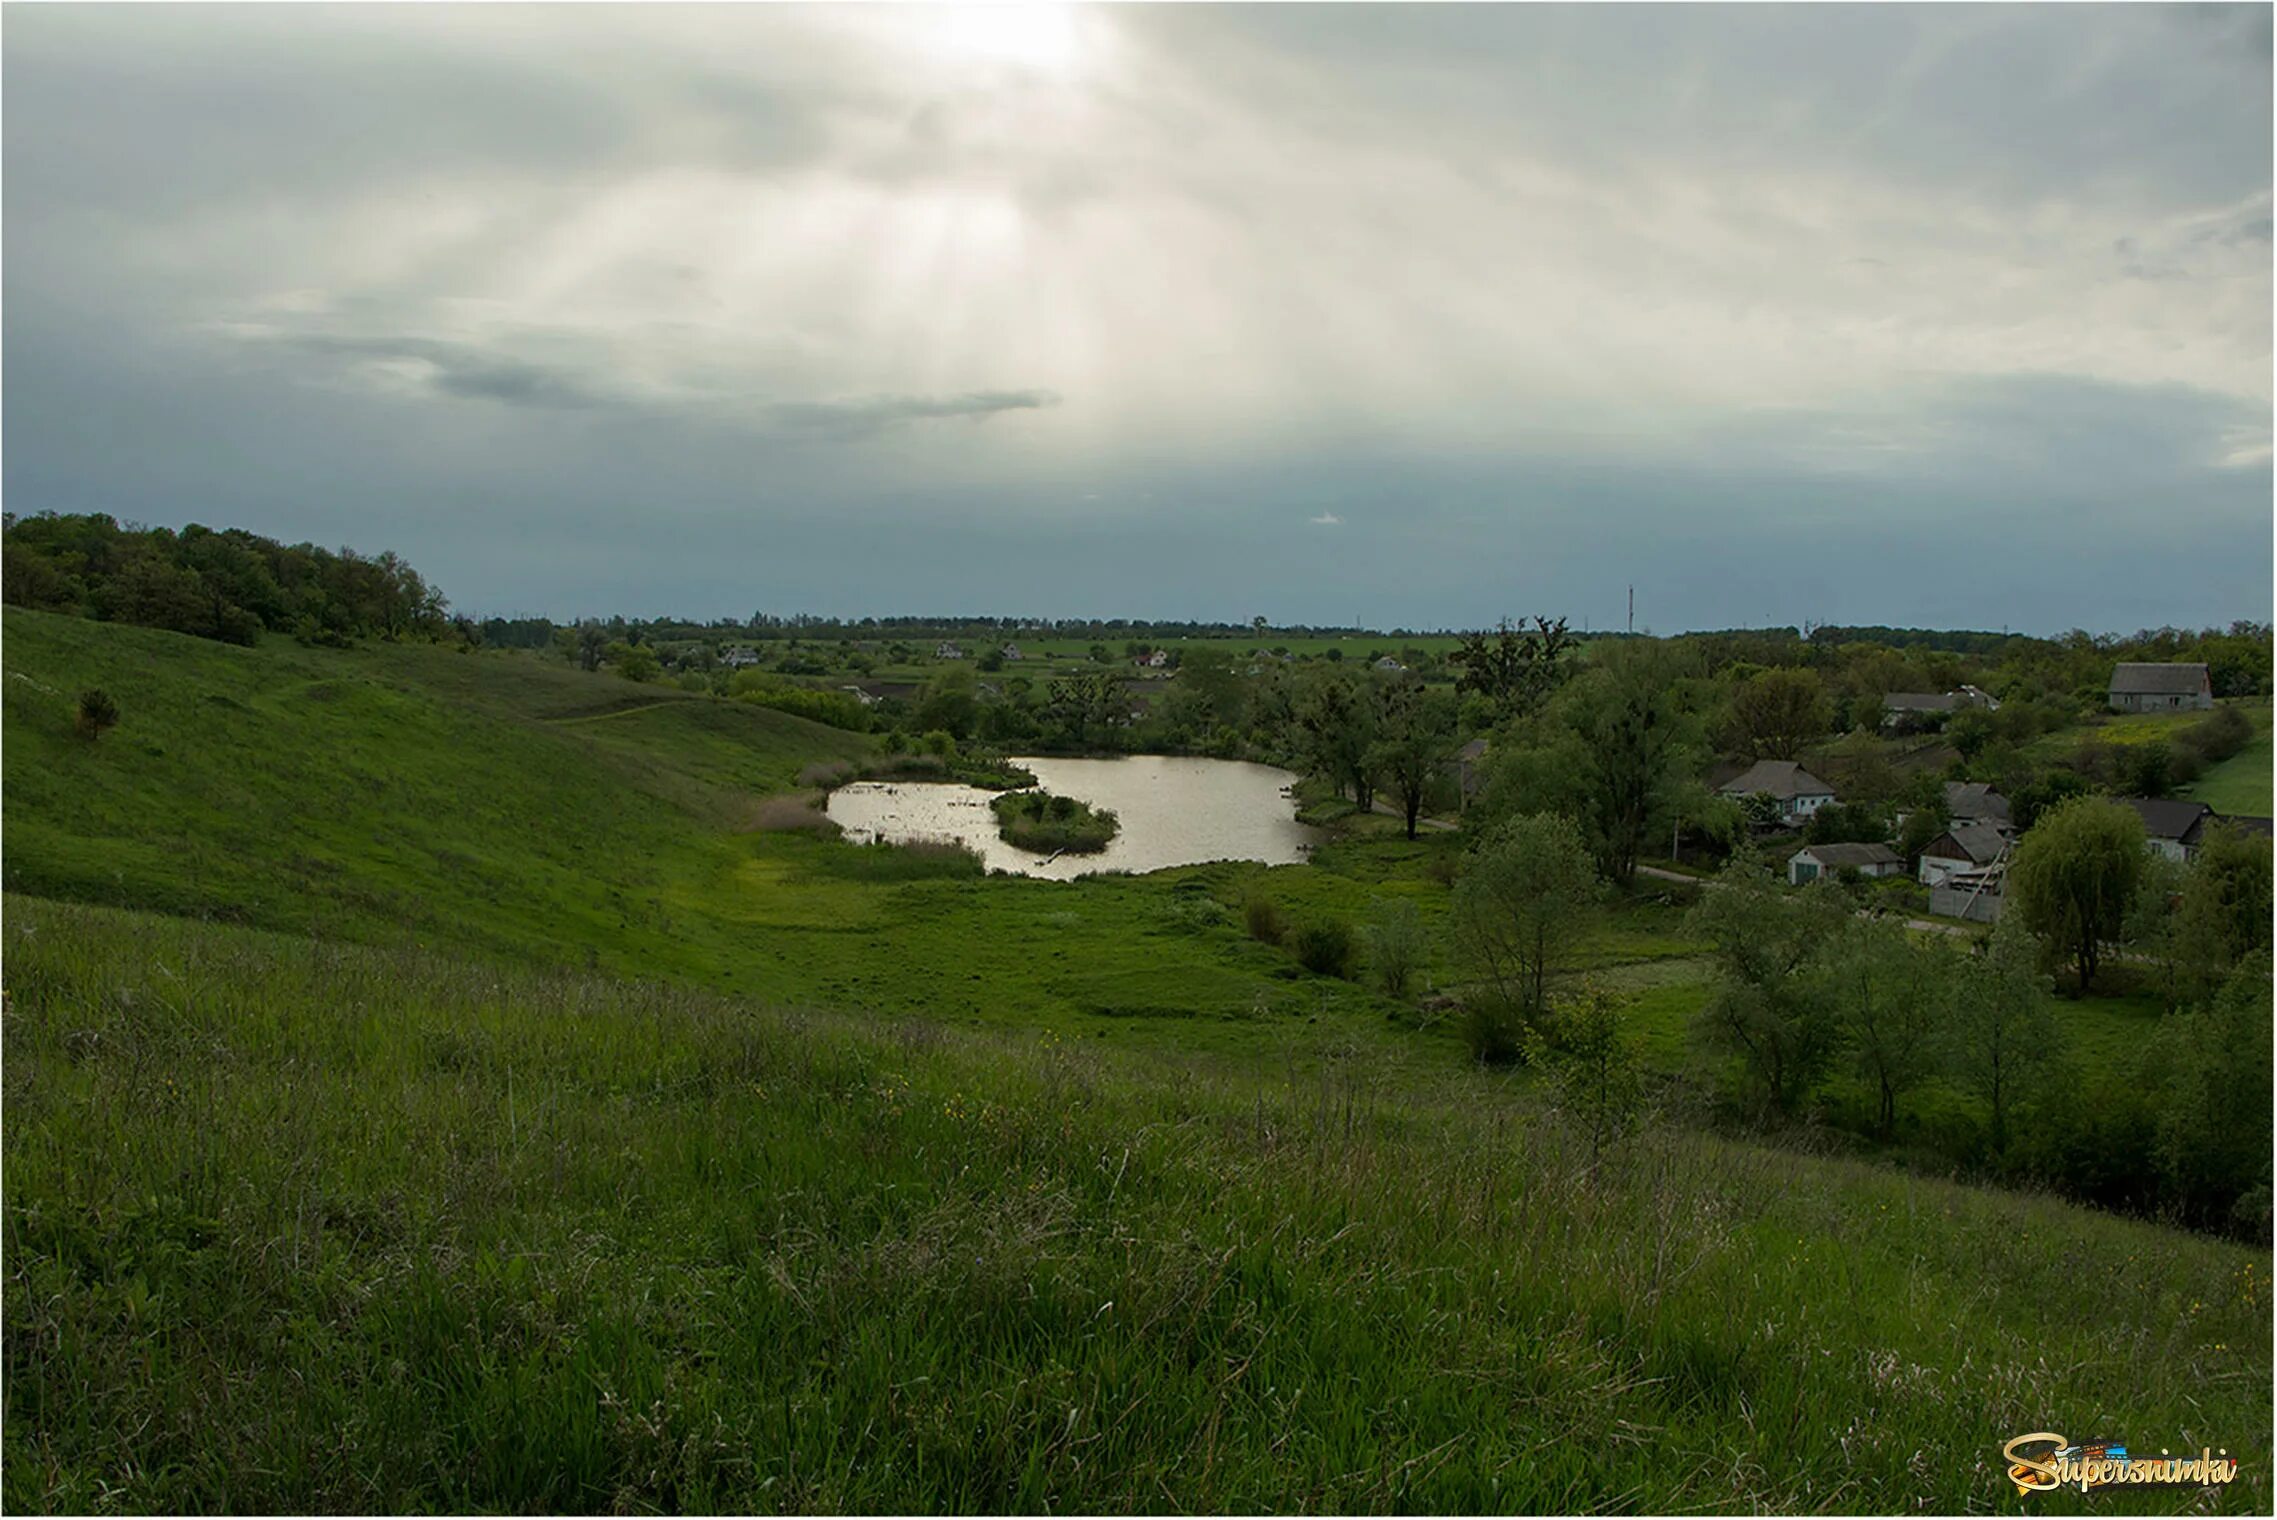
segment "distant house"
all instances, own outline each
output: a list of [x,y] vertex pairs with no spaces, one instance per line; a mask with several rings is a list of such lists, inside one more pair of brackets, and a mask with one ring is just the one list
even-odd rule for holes
[[2119,802],[2135,811],[2143,822],[2147,846],[2156,853],[2179,863],[2185,863],[2194,856],[2204,829],[2216,817],[2213,808],[2202,802],[2173,799],[2119,798]]
[[1389,673],[1405,672],[1406,668],[1396,657],[1390,655],[1386,655],[1381,657],[1374,662],[1375,669]]
[[1021,650],[1016,643],[1007,643],[1002,646],[1000,653],[1003,659],[1010,662],[1020,661],[1023,657]]
[[2116,712],[2142,712],[2211,709],[2213,702],[2208,667],[2203,663],[2153,663],[2123,662],[2116,664],[2108,690],[2108,706]]
[[1485,737],[1470,741],[1459,748],[1447,763],[1454,770],[1461,802],[1466,805],[1483,783],[1485,771],[1485,760],[1490,746]]
[[853,696],[865,707],[873,705],[879,700],[877,696],[859,685],[850,684],[840,687],[843,691]]
[[1157,648],[1135,658],[1135,663],[1139,668],[1152,669],[1163,669],[1169,665],[1169,654],[1167,650]]
[[1882,699],[1884,729],[1900,729],[1918,727],[1933,718],[1966,709],[1999,710],[1998,700],[1974,685],[1965,684],[1955,690],[1942,693],[1888,692]]
[[1949,829],[1925,846],[1919,859],[1918,878],[1925,886],[1938,887],[1965,873],[1978,872],[1991,867],[1999,860],[2008,843],[2005,834],[1989,823],[1956,821]]
[[1887,845],[1875,843],[1834,843],[1805,846],[1789,858],[1789,878],[1792,885],[1801,886],[1825,876],[1831,877],[1844,870],[1853,870],[1865,877],[1884,877],[1904,874],[1904,859]]
[[935,655],[937,659],[946,660],[961,660],[964,656],[959,644],[952,641],[943,641],[937,644]]
[[1719,795],[1738,801],[1760,794],[1767,794],[1777,801],[1782,819],[1793,820],[1807,818],[1821,807],[1834,803],[1836,796],[1831,786],[1805,771],[1798,762],[1787,760],[1761,760],[1718,788]]
[[760,661],[760,655],[749,647],[731,646],[721,650],[720,661],[724,666],[733,669],[757,665]]
[[1976,782],[1947,782],[1944,787],[1945,811],[1948,819],[1953,825],[1976,824],[1989,826],[2007,835],[2013,828],[2010,806],[2007,799],[1988,784]]

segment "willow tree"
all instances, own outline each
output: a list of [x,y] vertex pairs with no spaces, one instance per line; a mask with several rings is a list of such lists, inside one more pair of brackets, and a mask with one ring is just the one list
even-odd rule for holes
[[2099,967],[2103,946],[2119,940],[2130,908],[2146,872],[2145,832],[2135,811],[2104,798],[2088,796],[2062,802],[2039,819],[2019,845],[2005,884],[2008,910],[2055,951],[2075,964],[2079,993],[2087,992]]

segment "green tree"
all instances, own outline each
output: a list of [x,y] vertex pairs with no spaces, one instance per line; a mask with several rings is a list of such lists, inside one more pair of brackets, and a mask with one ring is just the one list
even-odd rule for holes
[[925,684],[912,720],[919,728],[944,730],[959,740],[970,738],[976,725],[980,707],[977,677],[972,667],[961,663],[942,667]]
[[1536,616],[1532,628],[1522,630],[1505,617],[1492,632],[1468,632],[1448,659],[1461,669],[1456,682],[1457,695],[1480,694],[1493,704],[1498,721],[1507,721],[1536,709],[1565,677],[1568,656],[1580,643],[1568,633],[1565,618],[1553,620]]
[[1573,995],[1554,999],[1539,1022],[1530,1030],[1527,1046],[1530,1062],[1547,1070],[1556,1089],[1560,1107],[1588,1134],[1593,1167],[1605,1148],[1630,1131],[1638,1121],[1643,1095],[1641,1049],[1634,1032],[1624,1025],[1617,1002],[1602,988],[1590,983]]
[[1944,737],[1967,764],[1975,762],[1994,738],[1993,718],[1981,709],[1967,708],[1954,713],[1945,726]]
[[2012,916],[2005,916],[1979,954],[1968,961],[1946,1023],[1948,1063],[1955,1081],[1984,1100],[1989,1111],[1991,1148],[1997,1156],[2006,1152],[2015,1104],[2033,1076],[2053,1062],[2057,1052],[2057,1027],[2047,1004],[2047,981],[2039,972],[2037,950],[2027,930]]
[[1374,902],[1366,933],[1370,962],[1386,994],[1396,999],[1405,998],[1414,976],[1424,962],[1429,947],[1419,907],[1409,898],[1392,898]]
[[[2166,1033],[2170,1079],[2158,1117],[2160,1160],[2175,1202],[2193,1222],[2228,1226],[2234,1233],[2266,1236],[2272,1173],[2272,966],[2266,949],[2247,954],[2209,1003],[2170,1022]],[[2258,1195],[2257,1218],[2247,1219],[2240,1207]]]
[[2079,992],[2087,992],[2099,967],[2103,945],[2118,940],[2145,870],[2145,838],[2140,818],[2132,810],[2102,798],[2082,797],[2062,802],[2040,819],[2019,844],[2005,884],[2009,911],[2026,928],[2076,965]]
[[75,727],[80,736],[92,743],[120,722],[119,710],[114,700],[101,688],[92,688],[82,692],[78,700],[75,716]]
[[1844,1034],[1835,1006],[1812,975],[1815,958],[1851,915],[1849,903],[1835,886],[1822,880],[1792,894],[1776,883],[1762,860],[1750,850],[1737,854],[1688,915],[1688,930],[1711,943],[1714,971],[1710,995],[1700,1019],[1710,1041],[1739,1056],[1771,1109],[1790,1113],[1831,1062]]
[[1485,837],[1455,885],[1450,910],[1454,943],[1464,964],[1485,989],[1486,996],[1530,1024],[1538,1019],[1545,1005],[1547,983],[1585,926],[1588,909],[1600,888],[1585,841],[1570,818],[1541,814],[1511,818]]
[[1377,705],[1366,685],[1366,676],[1324,667],[1307,673],[1297,694],[1294,711],[1298,739],[1309,769],[1336,782],[1340,790],[1349,788],[1356,806],[1363,812],[1372,810],[1378,715]]
[[1567,715],[1585,757],[1582,777],[1586,798],[1586,816],[1602,873],[1624,886],[1634,878],[1636,861],[1647,837],[1663,837],[1678,811],[1689,770],[1693,723],[1678,705],[1670,675],[1652,656],[1638,652],[1594,672],[1571,688]]
[[1425,795],[1455,749],[1455,701],[1445,693],[1433,691],[1418,679],[1406,678],[1377,686],[1377,738],[1368,760],[1400,805],[1407,839],[1415,839]]
[[1118,678],[1110,672],[1099,671],[1056,678],[1049,683],[1042,714],[1046,723],[1077,748],[1106,743],[1112,731],[1127,719],[1126,698]]
[[1876,1095],[1876,1133],[1887,1139],[1895,1130],[1899,1100],[1928,1074],[1930,1048],[1941,1023],[1953,968],[1950,954],[1916,948],[1896,923],[1878,919],[1852,919],[1826,951],[1823,967],[1826,988],[1854,1069]]
[[1734,746],[1751,759],[1794,759],[1804,744],[1828,734],[1833,722],[1832,704],[1819,677],[1809,670],[1778,668],[1763,671],[1738,683],[1730,702],[1730,721]]

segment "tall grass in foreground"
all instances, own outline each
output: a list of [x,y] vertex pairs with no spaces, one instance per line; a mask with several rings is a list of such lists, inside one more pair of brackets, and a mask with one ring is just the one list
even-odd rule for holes
[[[2218,1508],[2270,1509],[2269,1255],[2072,1208],[1679,1136],[1648,1135],[1595,1171],[1565,1128],[1451,1081],[1447,1101],[1388,1104],[1359,1064],[1280,1083],[1140,1067],[1042,1040],[770,1011],[654,986],[546,976],[17,898],[7,903],[4,1490],[9,1510],[88,1509],[1985,1509],[2008,1506],[1996,1448],[2026,1430],[2241,1455],[2243,1477]],[[2177,1510],[2183,1495],[2035,1498],[2042,1511]]]

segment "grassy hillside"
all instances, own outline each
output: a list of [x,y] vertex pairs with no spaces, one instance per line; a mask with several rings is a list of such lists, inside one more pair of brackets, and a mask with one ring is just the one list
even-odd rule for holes
[[[402,937],[558,956],[615,945],[669,884],[729,869],[727,826],[764,791],[786,787],[806,761],[863,753],[867,740],[764,709],[697,698],[512,655],[461,655],[425,645],[313,651],[274,639],[246,650],[175,634],[14,610],[6,611],[6,883],[12,891],[140,906],[368,940]],[[76,695],[101,686],[121,705],[121,726],[93,745],[72,732]]]
[[[1451,1028],[1246,935],[1241,904],[1263,892],[1294,922],[1414,901],[1434,939],[1425,981],[1445,985],[1446,834],[1409,842],[1367,818],[1301,868],[1225,865],[1068,883],[977,877],[968,865],[757,827],[756,803],[869,741],[782,715],[514,656],[411,647],[246,649],[11,610],[6,613],[5,1230],[5,1504],[31,1508],[1979,1508],[1996,1500],[1998,1441],[2033,1428],[2247,1454],[2234,1509],[2269,1507],[2269,1255],[2051,1203],[1661,1129],[1594,1166],[1532,1085],[1468,1068]],[[1665,1072],[1687,1067],[1702,951],[1659,885],[1604,914],[1584,947]],[[2058,1010],[2082,1050],[2126,1059],[2152,1013],[2103,1000]],[[75,693],[92,685],[118,698],[122,725],[92,745],[70,731]]]
[[[788,1013],[656,985],[506,972],[413,950],[362,950],[136,914],[11,899],[6,906],[6,1503],[9,1509],[800,1509],[1977,1510],[2004,1503],[1996,1446],[2027,1429],[2241,1453],[2243,1478],[2214,1508],[2268,1511],[2268,1255],[2060,1206],[1678,1135],[1644,1140],[1596,1165],[1558,1123],[1490,1085],[1390,1091],[1366,1061],[1268,1077],[1163,1052],[1146,1061],[1027,1035]],[[2173,1499],[2036,1500],[2053,1511],[2173,1509]]]
[[[1410,895],[1441,911],[1415,866],[1451,838],[1329,861],[1329,870],[1220,865],[1138,879],[977,881],[967,871],[800,835],[750,831],[755,800],[788,786],[806,763],[860,753],[869,740],[760,708],[694,697],[517,655],[461,655],[422,646],[313,651],[272,639],[256,650],[12,609],[7,612],[7,888],[38,896],[133,906],[376,943],[455,946],[525,962],[665,976],[785,1002],[1081,1031],[1117,1043],[1245,1050],[1276,1061],[1360,1038],[1406,1058],[1384,1028],[1392,1006],[1347,982],[1299,977],[1288,955],[1241,935],[1232,908],[1261,879],[1295,916],[1322,910],[1359,918],[1379,896]],[[92,685],[111,691],[125,718],[92,746],[71,731],[75,693]]]

